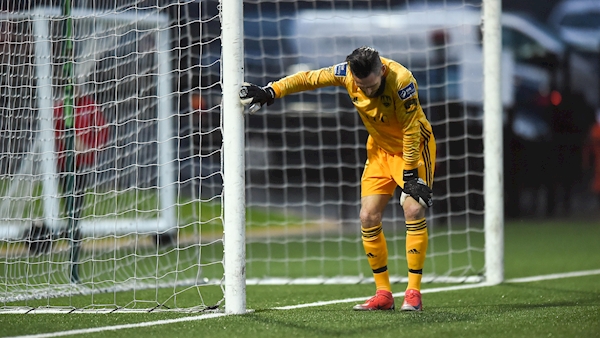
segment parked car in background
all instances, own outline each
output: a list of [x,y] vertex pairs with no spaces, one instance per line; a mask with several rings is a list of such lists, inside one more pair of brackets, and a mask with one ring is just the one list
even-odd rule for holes
[[551,26],[558,31],[562,39],[579,50],[589,52],[600,53],[600,1],[596,0],[564,0],[554,7],[549,17],[548,21]]
[[571,72],[571,83],[575,86],[579,85],[586,101],[597,109],[600,109],[600,0],[564,0],[554,7],[548,19],[549,24],[570,49],[569,54],[575,59],[570,62],[576,67]]
[[550,115],[547,109],[558,106],[570,95],[576,95],[584,100],[587,105],[594,106],[597,101],[597,85],[598,77],[595,71],[595,64],[580,54],[572,51],[548,26],[528,15],[520,13],[504,13],[502,17],[502,43],[503,49],[511,52],[515,61],[515,84],[517,88],[515,109],[519,132],[524,132],[523,136],[531,138],[545,129],[539,118],[534,118],[537,122],[531,125],[538,125],[537,132],[528,131],[523,129],[522,116],[517,115],[519,111],[524,112],[529,115],[538,110],[537,116],[544,117]]

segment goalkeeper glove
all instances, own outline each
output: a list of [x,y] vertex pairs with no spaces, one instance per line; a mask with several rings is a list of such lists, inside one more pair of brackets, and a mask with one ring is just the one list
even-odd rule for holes
[[424,180],[418,177],[418,169],[413,169],[411,170],[404,170],[403,175],[404,183],[404,187],[401,194],[400,201],[402,207],[407,197],[409,196],[416,200],[421,205],[426,208],[433,206],[432,192],[431,188],[424,182]]
[[249,83],[245,82],[242,86],[240,90],[239,95],[241,102],[244,106],[249,106],[248,110],[251,113],[258,111],[262,106],[266,104],[269,106],[273,104],[275,99],[275,93],[273,88],[268,85],[264,87],[260,87],[256,85]]

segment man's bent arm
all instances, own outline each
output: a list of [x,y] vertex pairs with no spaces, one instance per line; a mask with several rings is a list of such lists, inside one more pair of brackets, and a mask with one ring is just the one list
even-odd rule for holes
[[404,170],[414,169],[418,167],[419,153],[421,137],[420,135],[421,131],[419,121],[415,118],[413,118],[404,130],[403,143],[403,157],[405,164]]
[[276,98],[280,98],[287,95],[299,92],[306,91],[329,86],[343,86],[344,77],[334,75],[334,67],[328,67],[316,70],[300,72],[283,78],[270,84],[275,92]]

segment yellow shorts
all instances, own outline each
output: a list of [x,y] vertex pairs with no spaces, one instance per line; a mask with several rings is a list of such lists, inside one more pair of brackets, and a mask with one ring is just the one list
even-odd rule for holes
[[[365,196],[382,194],[393,195],[394,191],[397,186],[403,187],[404,183],[403,179],[404,161],[402,155],[390,155],[374,143],[370,136],[367,142],[367,158],[361,180],[361,196]],[[420,155],[418,162],[418,175],[426,182],[429,187],[432,187],[434,176],[436,156],[436,143],[432,134],[430,138],[421,144]]]

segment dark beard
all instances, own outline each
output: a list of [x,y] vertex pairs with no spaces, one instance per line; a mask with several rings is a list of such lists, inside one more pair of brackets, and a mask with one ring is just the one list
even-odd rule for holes
[[382,95],[385,89],[386,79],[386,77],[382,76],[380,85],[376,92],[369,97],[373,97],[372,98],[378,97]]

